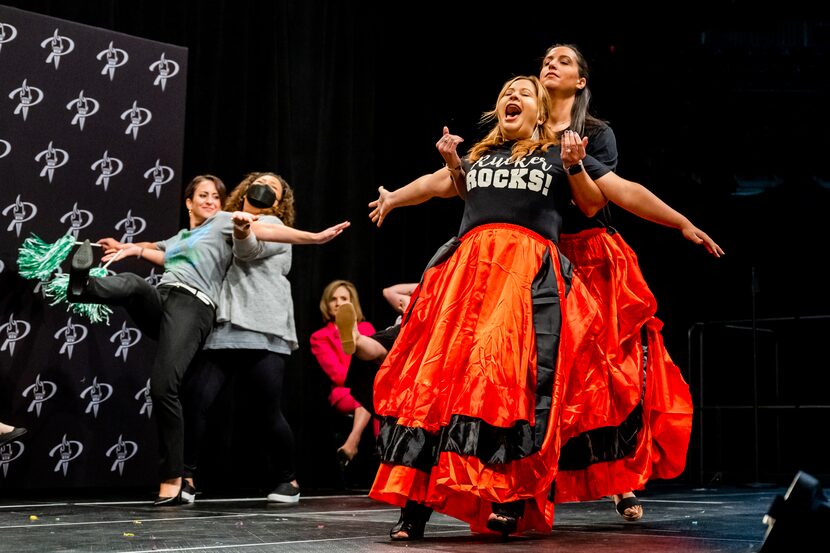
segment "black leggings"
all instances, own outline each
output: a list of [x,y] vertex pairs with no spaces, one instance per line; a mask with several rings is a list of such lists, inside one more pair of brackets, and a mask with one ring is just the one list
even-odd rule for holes
[[234,372],[246,381],[246,388],[251,391],[248,397],[255,406],[256,420],[262,427],[262,442],[270,466],[272,485],[293,481],[295,477],[295,449],[293,433],[281,410],[282,389],[287,356],[264,350],[233,349],[229,350],[206,350],[188,372],[184,386],[183,399],[185,422],[185,435],[184,454],[185,476],[193,478],[198,466],[198,458],[206,433],[208,412],[228,378]]

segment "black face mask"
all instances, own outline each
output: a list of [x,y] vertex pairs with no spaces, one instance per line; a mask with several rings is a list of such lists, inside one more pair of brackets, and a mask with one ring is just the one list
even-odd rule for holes
[[253,184],[247,189],[246,196],[251,205],[258,208],[265,209],[272,207],[276,200],[276,194],[270,186],[262,184]]

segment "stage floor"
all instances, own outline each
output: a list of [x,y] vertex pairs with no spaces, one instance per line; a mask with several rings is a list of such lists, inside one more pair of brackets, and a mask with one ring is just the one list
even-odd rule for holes
[[554,527],[550,534],[512,537],[505,542],[497,535],[475,535],[460,521],[434,513],[423,540],[414,542],[389,542],[388,531],[398,518],[399,509],[373,501],[363,494],[314,496],[304,495],[297,505],[267,504],[263,498],[208,498],[198,494],[195,506],[156,508],[148,501],[42,500],[35,501],[0,499],[0,551],[17,553],[76,552],[216,552],[224,553],[293,552],[340,552],[443,551],[465,553],[516,551],[584,553],[655,552],[667,553],[754,552],[761,547],[766,527],[761,520],[775,495],[785,493],[785,488],[723,488],[711,489],[656,488],[640,494],[646,512],[641,522],[625,522],[614,510],[610,500],[558,505]]

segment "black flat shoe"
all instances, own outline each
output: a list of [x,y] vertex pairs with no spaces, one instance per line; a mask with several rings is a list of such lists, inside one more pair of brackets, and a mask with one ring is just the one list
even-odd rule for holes
[[90,269],[93,263],[93,253],[89,240],[85,240],[79,247],[73,256],[71,262],[67,297],[78,296],[82,295],[86,286]]
[[414,501],[408,501],[405,507],[401,509],[401,516],[398,522],[390,531],[390,538],[394,541],[409,541],[422,539],[424,534],[425,525],[432,513],[432,509]]

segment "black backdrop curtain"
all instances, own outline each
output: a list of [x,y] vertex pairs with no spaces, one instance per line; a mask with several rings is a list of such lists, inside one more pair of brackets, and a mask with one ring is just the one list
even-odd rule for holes
[[[347,218],[353,226],[334,242],[318,247],[296,247],[291,275],[301,348],[290,359],[286,413],[297,432],[302,482],[307,486],[331,486],[334,461],[327,402],[328,384],[309,353],[308,336],[322,324],[316,307],[324,285],[335,277],[355,281],[368,319],[381,328],[395,318],[379,294],[382,286],[416,280],[434,250],[458,229],[462,202],[448,199],[394,213],[379,231],[368,222],[366,206],[380,185],[393,189],[441,165],[434,146],[444,124],[472,145],[481,134],[477,118],[494,104],[501,82],[516,74],[537,74],[540,58],[551,43],[573,41],[581,46],[591,61],[595,111],[613,125],[621,148],[620,174],[646,185],[712,235],[727,250],[727,258],[715,261],[671,230],[645,223],[615,209],[615,222],[638,253],[643,271],[658,299],[667,347],[685,371],[687,330],[694,321],[749,318],[751,307],[750,268],[760,275],[759,316],[798,316],[830,312],[830,295],[815,293],[827,285],[819,273],[808,272],[794,289],[782,253],[809,257],[823,249],[817,239],[828,203],[828,174],[817,162],[826,149],[814,130],[826,127],[828,24],[777,13],[761,22],[745,22],[746,8],[737,2],[713,11],[700,3],[656,26],[631,17],[630,9],[592,13],[585,5],[517,16],[481,11],[475,3],[421,2],[395,5],[393,15],[370,3],[326,1],[229,2],[95,0],[80,2],[25,0],[4,4],[188,48],[188,89],[183,183],[192,175],[211,171],[231,186],[249,171],[270,170],[283,175],[296,190],[299,228],[316,230]],[[780,175],[784,186],[754,196],[743,196],[739,176],[743,173]],[[811,358],[799,360],[800,367],[822,365]],[[804,140],[784,141],[781,130]]]

